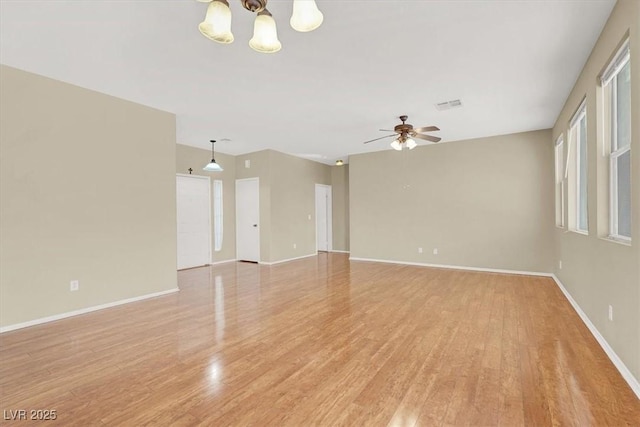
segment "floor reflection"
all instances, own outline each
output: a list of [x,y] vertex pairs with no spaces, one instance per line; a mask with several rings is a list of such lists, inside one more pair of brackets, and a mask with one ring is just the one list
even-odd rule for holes
[[222,365],[217,358],[212,358],[208,366],[207,371],[207,383],[208,387],[207,388],[210,393],[216,393],[222,389],[223,369]]
[[224,339],[225,321],[225,310],[224,289],[222,277],[223,276],[217,275],[215,277],[215,295],[214,299],[215,309],[216,341],[220,342]]

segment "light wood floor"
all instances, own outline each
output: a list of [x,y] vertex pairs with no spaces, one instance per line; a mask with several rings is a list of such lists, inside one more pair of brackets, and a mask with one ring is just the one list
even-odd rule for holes
[[285,425],[423,426],[456,425],[580,425],[640,425],[640,403],[551,279],[348,261],[344,254],[322,254],[316,257],[270,267],[244,263],[234,263],[179,272],[180,293],[122,306],[0,335],[0,359],[1,409],[56,409],[57,419],[44,425]]

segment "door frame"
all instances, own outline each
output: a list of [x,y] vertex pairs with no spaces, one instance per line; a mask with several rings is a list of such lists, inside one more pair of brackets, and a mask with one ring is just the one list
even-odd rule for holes
[[317,199],[318,189],[322,188],[327,190],[327,232],[328,236],[327,241],[327,252],[331,252],[333,249],[332,233],[333,229],[332,224],[332,216],[333,212],[332,199],[332,186],[325,184],[320,184],[316,183],[315,186],[314,198],[315,214],[315,248],[316,254],[318,251],[318,232],[317,203]]
[[[208,239],[208,254],[206,258],[208,259],[208,263],[205,265],[209,265],[213,263],[212,238],[212,205],[211,182],[210,177],[206,176],[177,173],[176,175],[176,179],[179,177],[186,178],[206,180],[208,189],[207,193],[208,201],[208,213],[207,217],[208,231],[207,235]],[[177,195],[177,184],[176,187],[176,228],[177,226],[177,208],[178,204]],[[176,239],[177,237],[177,227],[176,229]],[[177,240],[176,245],[177,247]]]
[[238,253],[239,242],[238,233],[239,228],[238,225],[238,211],[237,183],[241,181],[254,181],[257,183],[258,191],[257,205],[258,209],[258,235],[257,258],[258,258],[256,262],[261,263],[261,238],[262,228],[261,221],[260,198],[260,181],[259,177],[251,177],[247,178],[236,179],[234,184],[235,210],[235,219],[236,259],[240,260]]

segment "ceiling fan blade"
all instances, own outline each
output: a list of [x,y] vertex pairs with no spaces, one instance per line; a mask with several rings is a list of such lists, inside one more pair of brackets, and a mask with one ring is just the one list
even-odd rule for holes
[[379,129],[379,131],[390,132],[395,132],[394,130],[386,129]]
[[391,134],[393,135],[389,135],[374,139],[367,141],[364,142],[364,144],[365,144],[376,141],[382,139],[394,136],[396,136],[396,134]]
[[436,126],[426,126],[428,127],[424,127],[416,128],[413,130],[416,132],[421,132],[419,133],[426,132],[439,131],[440,129]]
[[440,141],[441,139],[440,137],[436,137],[428,135],[415,134],[417,135],[413,135],[413,137],[425,140],[436,143]]

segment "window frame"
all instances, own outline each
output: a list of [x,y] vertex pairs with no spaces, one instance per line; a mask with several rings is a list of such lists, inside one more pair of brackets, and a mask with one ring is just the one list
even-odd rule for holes
[[603,73],[601,79],[601,84],[603,92],[603,102],[609,104],[610,112],[605,118],[609,122],[605,124],[609,128],[608,139],[605,139],[605,152],[608,159],[609,177],[608,175],[609,185],[609,204],[608,208],[609,218],[609,222],[608,237],[613,240],[620,241],[626,243],[631,243],[631,236],[620,235],[618,222],[619,214],[619,205],[618,195],[619,191],[618,174],[618,161],[620,157],[628,153],[631,157],[631,143],[623,148],[619,148],[618,133],[618,107],[617,103],[618,89],[618,82],[617,77],[627,64],[631,67],[631,63],[629,43],[629,39],[627,39],[618,50]]
[[554,146],[554,163],[555,167],[554,171],[555,177],[555,200],[556,204],[555,209],[555,219],[556,227],[561,228],[565,228],[565,206],[564,202],[565,198],[565,184],[564,180],[565,176],[564,147],[564,136],[562,133],[556,140]]
[[[584,98],[572,118],[569,125],[570,145],[574,141],[575,147],[574,172],[573,170],[574,184],[573,189],[575,193],[574,206],[575,211],[574,214],[573,223],[569,222],[569,229],[574,232],[587,235],[589,234],[588,195],[588,141],[586,133],[584,141],[585,156],[587,163],[585,170],[585,176],[581,177],[580,168],[581,164],[580,157],[581,146],[580,141],[581,137],[580,126],[581,121],[584,120],[584,128],[587,129],[588,125],[588,120],[586,104],[586,98]],[[580,218],[582,197],[580,193],[580,186],[583,180],[587,180],[586,185],[587,189],[585,194],[586,208],[586,228],[580,228]],[[571,160],[568,154],[567,159],[567,166]],[[567,174],[569,168],[567,167]]]

